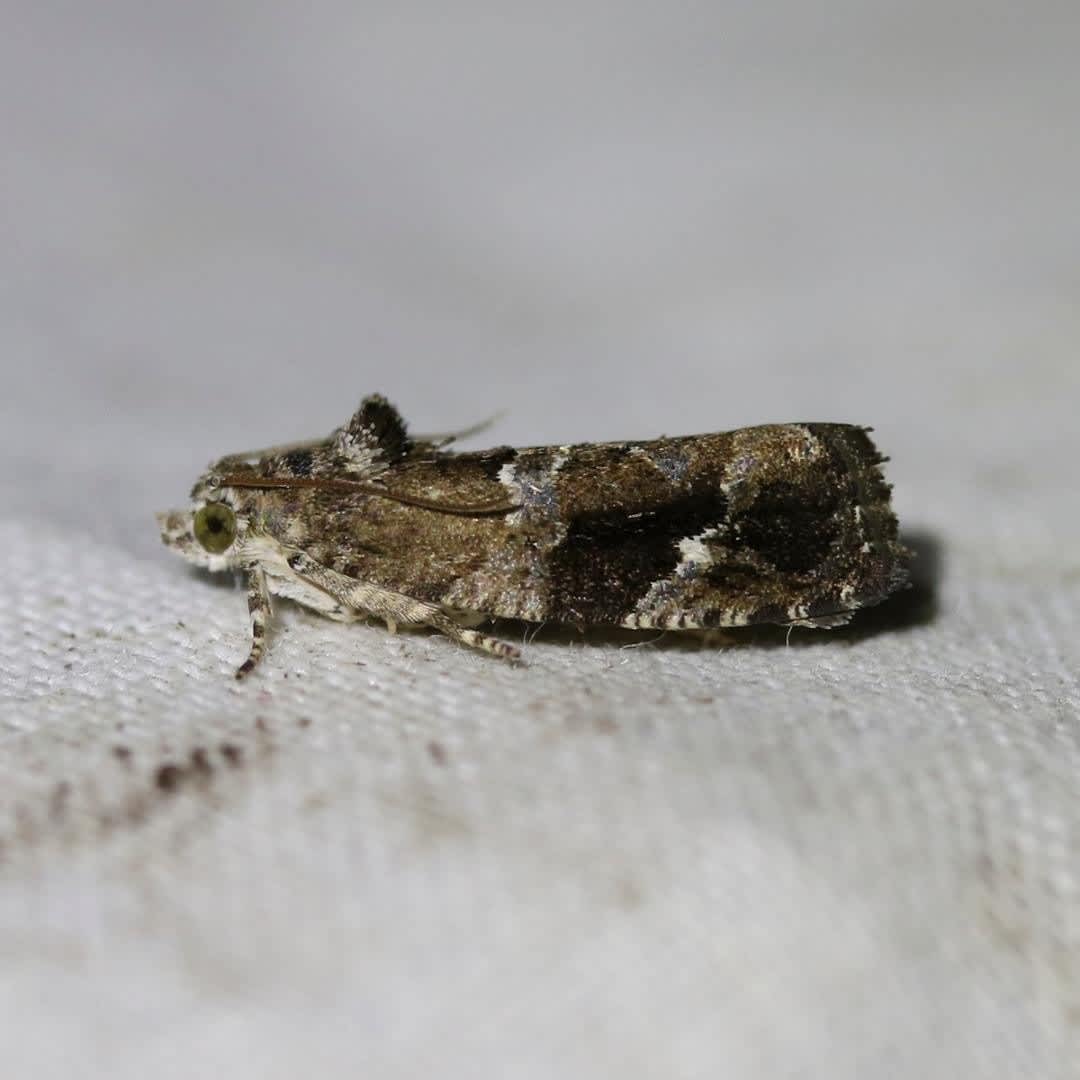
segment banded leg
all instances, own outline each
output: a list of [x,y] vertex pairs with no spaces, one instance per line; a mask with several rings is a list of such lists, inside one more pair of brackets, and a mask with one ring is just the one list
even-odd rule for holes
[[272,612],[269,592],[264,571],[258,566],[252,566],[247,571],[247,600],[251,623],[252,639],[250,654],[236,672],[236,678],[241,679],[251,672],[265,653],[267,632]]
[[438,606],[343,575],[322,565],[301,550],[288,556],[288,565],[299,576],[326,592],[346,608],[381,618],[393,629],[398,624],[429,626],[460,643],[509,660],[516,660],[521,656],[518,649],[489,635],[461,626]]

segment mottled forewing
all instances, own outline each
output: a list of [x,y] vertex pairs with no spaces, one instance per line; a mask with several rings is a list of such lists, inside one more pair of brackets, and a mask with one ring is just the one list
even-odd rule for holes
[[512,512],[474,515],[433,511],[374,496],[313,495],[288,511],[321,522],[303,541],[315,558],[343,573],[458,610],[538,621],[687,628],[809,620],[874,604],[902,583],[904,558],[877,453],[864,430],[846,425],[769,425],[720,434],[639,442],[494,450],[464,455],[427,450],[405,457],[378,475],[386,490],[457,505],[511,503]]

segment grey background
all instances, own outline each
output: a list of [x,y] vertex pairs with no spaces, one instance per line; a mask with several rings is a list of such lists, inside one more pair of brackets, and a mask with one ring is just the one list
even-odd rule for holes
[[[0,36],[0,529],[5,551],[0,622],[0,974],[9,1056],[25,1074],[189,1075],[213,1059],[235,1075],[552,1076],[1076,1076],[1079,652],[1080,561],[1077,545],[1080,17],[1075,3],[606,4],[6,3]],[[494,442],[535,443],[717,430],[770,420],[823,419],[874,424],[901,514],[922,555],[919,589],[852,632],[713,649],[543,632],[515,672],[431,638],[331,626],[288,608],[265,674],[241,689],[228,678],[246,643],[242,596],[191,576],[158,547],[151,512],[182,503],[194,476],[219,453],[329,431],[374,389],[395,399],[417,430],[446,430],[506,408]],[[212,769],[163,792],[159,769],[209,747]]]

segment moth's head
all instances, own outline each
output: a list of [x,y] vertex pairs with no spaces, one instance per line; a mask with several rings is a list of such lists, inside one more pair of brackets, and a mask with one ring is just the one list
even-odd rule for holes
[[250,529],[250,516],[240,493],[231,487],[223,486],[220,472],[213,468],[199,478],[191,493],[191,504],[188,509],[163,512],[156,514],[163,543],[189,561],[208,570],[219,571],[238,566]]

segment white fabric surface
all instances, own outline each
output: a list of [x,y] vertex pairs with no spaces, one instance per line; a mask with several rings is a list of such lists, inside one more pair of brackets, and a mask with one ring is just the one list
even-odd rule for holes
[[[0,1048],[5,1076],[318,1077],[1066,1077],[1080,1075],[1080,562],[1077,482],[1080,19],[1075,2],[764,5],[207,4],[131,2],[6,4],[0,58],[4,214],[0,221],[0,508]],[[493,440],[526,443],[718,430],[767,420],[826,419],[875,424],[904,524],[921,552],[919,589],[840,632],[753,636],[734,646],[543,630],[515,670],[434,637],[331,624],[286,605],[264,670],[241,686],[230,677],[248,642],[243,593],[191,573],[158,546],[151,512],[182,503],[194,476],[217,454],[329,430],[374,389],[391,395],[418,430],[448,429],[507,407]]]

